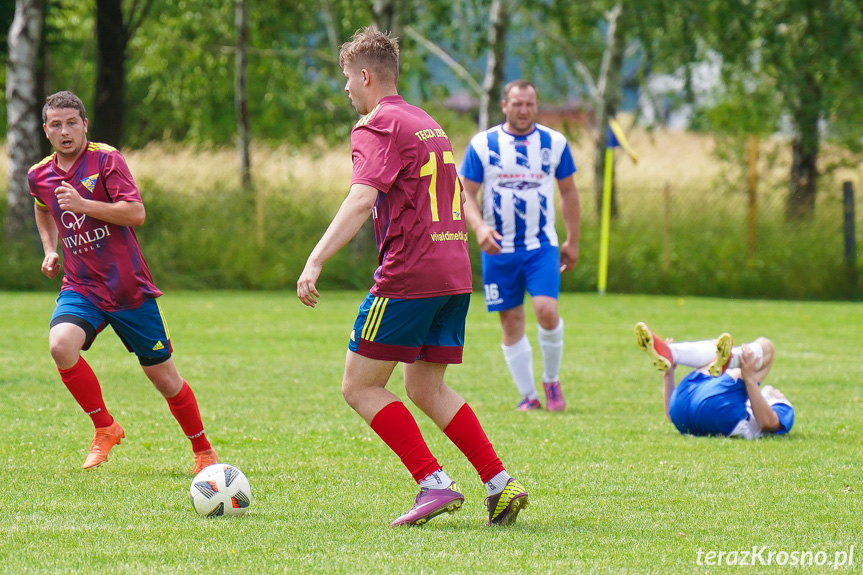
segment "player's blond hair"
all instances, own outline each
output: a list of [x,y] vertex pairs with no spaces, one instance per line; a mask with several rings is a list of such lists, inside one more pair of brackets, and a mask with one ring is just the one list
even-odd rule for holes
[[339,57],[339,64],[341,68],[368,69],[391,79],[393,83],[397,83],[399,72],[399,49],[397,41],[388,34],[369,26],[356,31],[350,40],[341,46]]

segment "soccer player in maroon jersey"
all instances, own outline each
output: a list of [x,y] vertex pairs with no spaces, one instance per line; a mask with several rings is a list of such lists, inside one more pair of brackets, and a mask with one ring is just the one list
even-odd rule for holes
[[88,350],[96,337],[109,324],[130,351],[136,354],[144,372],[167,402],[170,410],[191,442],[195,460],[194,474],[219,460],[206,436],[194,393],[175,368],[170,337],[157,300],[162,293],[154,284],[133,229],[145,222],[145,210],[138,189],[122,155],[112,147],[87,141],[88,122],[83,104],[75,94],[65,91],[48,96],[42,112],[44,132],[55,152],[30,169],[28,175],[31,194],[35,200],[35,217],[45,255],[41,271],[49,278],[55,278],[62,270],[56,244],[61,243],[65,271],[57,304],[50,323],[49,346],[62,380],[74,398],[93,421],[95,432],[83,468],[92,468],[106,461],[109,451],[125,437],[124,430],[107,410],[98,379],[80,352]]
[[314,308],[320,295],[315,286],[324,263],[353,237],[372,213],[379,250],[379,266],[374,275],[375,283],[360,308],[348,346],[342,389],[344,398],[399,457],[421,488],[413,507],[391,525],[421,525],[441,513],[459,511],[464,500],[429,449],[410,411],[385,385],[398,362],[403,362],[406,394],[469,459],[487,488],[488,525],[510,525],[529,501],[525,488],[508,474],[472,410],[460,396],[443,382],[447,365],[461,363],[472,280],[465,222],[462,215],[463,200],[450,141],[437,122],[422,110],[406,103],[397,92],[398,46],[394,38],[366,27],[341,47],[340,64],[347,79],[345,91],[361,117],[351,133],[353,172],[350,190],[338,212],[309,257],[297,284],[297,297],[306,305]]

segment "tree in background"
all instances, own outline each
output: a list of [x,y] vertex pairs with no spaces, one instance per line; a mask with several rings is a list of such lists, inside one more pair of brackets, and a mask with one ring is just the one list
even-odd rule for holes
[[[819,176],[818,160],[823,134],[849,134],[845,128],[850,120],[860,117],[859,94],[863,93],[863,13],[857,0],[780,0],[764,1],[730,0],[719,2],[694,3],[692,7],[702,20],[701,35],[709,46],[722,55],[726,75],[748,75],[748,81],[730,84],[746,90],[767,85],[773,98],[778,101],[779,115],[772,118],[774,129],[779,129],[784,119],[790,120],[792,157],[786,217],[790,220],[809,219],[814,215]],[[737,102],[745,102],[745,91],[742,97],[736,97]]]
[[[575,3],[559,0],[546,7],[543,20],[546,24],[534,19],[535,26],[548,26],[548,32],[556,41],[544,49],[566,54],[566,69],[583,87],[594,122],[592,128],[595,135],[595,170],[594,185],[597,215],[601,212],[609,118],[614,118],[620,109],[623,97],[622,90],[622,71],[624,56],[632,40],[631,22],[638,17],[633,8],[617,0],[612,1],[600,0]],[[612,185],[611,216],[616,216],[618,212],[617,193]]]
[[96,30],[97,52],[96,85],[93,108],[93,126],[91,131],[93,139],[119,148],[123,143],[126,102],[126,72],[127,48],[130,40],[146,17],[154,0],[133,0],[124,17],[123,0],[96,0]]
[[40,159],[40,119],[37,112],[39,97],[37,93],[37,59],[44,20],[44,0],[17,0],[15,4],[15,14],[8,36],[8,56],[6,78],[7,128],[7,147],[9,158],[6,224],[6,235],[11,241],[23,238],[31,227],[29,223],[32,213],[27,176],[28,169]]
[[500,123],[503,118],[502,111],[499,104],[502,98],[507,34],[510,21],[510,8],[508,0],[492,0],[489,16],[486,56],[486,66],[482,84],[482,91],[479,108],[478,131],[484,131],[494,124]]

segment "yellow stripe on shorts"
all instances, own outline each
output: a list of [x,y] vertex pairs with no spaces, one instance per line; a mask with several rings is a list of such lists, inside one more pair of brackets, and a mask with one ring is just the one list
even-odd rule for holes
[[170,334],[167,322],[165,318],[160,304],[158,298],[155,298],[155,302],[157,306],[160,316],[162,320],[163,326],[165,330],[166,338],[170,341]]
[[374,341],[383,317],[389,298],[382,298],[382,303],[379,307],[379,311],[377,315],[377,319],[374,326],[374,329],[368,341]]
[[370,308],[368,316],[362,330],[361,337],[369,341],[373,341],[379,327],[388,298],[375,297]]

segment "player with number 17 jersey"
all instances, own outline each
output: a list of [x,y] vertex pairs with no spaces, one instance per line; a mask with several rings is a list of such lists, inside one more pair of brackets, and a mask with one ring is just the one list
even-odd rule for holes
[[379,255],[374,287],[370,290],[374,296],[407,299],[426,298],[471,292],[472,277],[468,251],[468,234],[462,211],[463,197],[450,141],[437,122],[421,109],[406,103],[401,96],[387,96],[354,126],[351,136],[353,168],[352,184],[365,184],[379,190],[373,214]]

